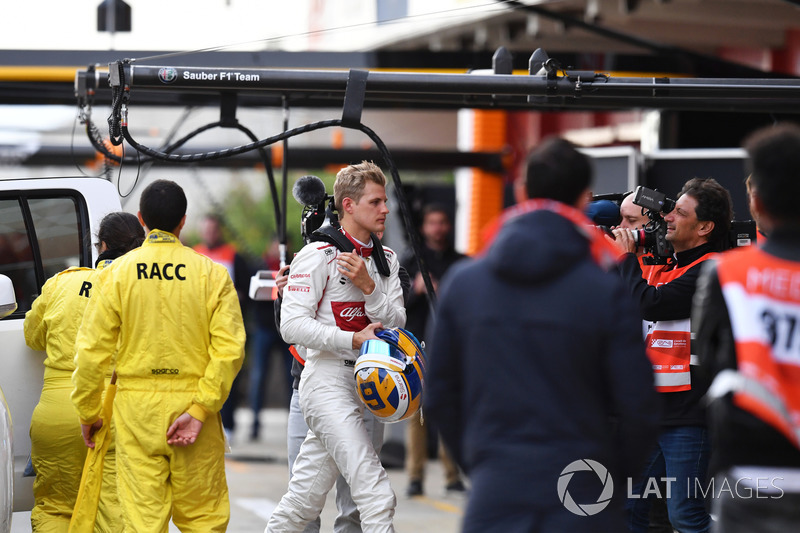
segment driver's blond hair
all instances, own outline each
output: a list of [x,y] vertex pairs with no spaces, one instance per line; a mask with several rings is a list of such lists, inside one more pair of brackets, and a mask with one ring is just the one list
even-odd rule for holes
[[370,181],[384,187],[386,186],[386,177],[378,166],[371,162],[367,161],[363,161],[359,164],[349,165],[338,172],[334,185],[334,198],[335,206],[340,215],[343,213],[342,199],[349,197],[357,203],[359,202],[364,193],[366,182]]

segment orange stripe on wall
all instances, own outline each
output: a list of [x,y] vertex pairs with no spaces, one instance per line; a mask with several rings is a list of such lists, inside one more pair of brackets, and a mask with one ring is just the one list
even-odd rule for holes
[[[476,254],[483,246],[482,234],[484,227],[501,213],[503,208],[503,178],[502,174],[488,172],[473,168],[472,175],[472,190],[470,210],[469,233],[467,247],[467,254]],[[503,111],[489,110],[474,110],[473,151],[501,151],[507,146],[507,113]]]

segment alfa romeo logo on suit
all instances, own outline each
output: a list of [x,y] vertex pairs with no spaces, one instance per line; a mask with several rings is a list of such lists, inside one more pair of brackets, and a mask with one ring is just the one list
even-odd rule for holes
[[[559,477],[557,487],[559,498],[567,510],[574,514],[581,516],[592,516],[602,511],[609,504],[613,494],[613,480],[605,467],[598,462],[590,459],[581,459],[573,462],[566,466],[562,471]],[[603,488],[595,503],[576,503],[571,496],[567,489],[574,473],[579,471],[593,471],[598,477],[603,484]]]

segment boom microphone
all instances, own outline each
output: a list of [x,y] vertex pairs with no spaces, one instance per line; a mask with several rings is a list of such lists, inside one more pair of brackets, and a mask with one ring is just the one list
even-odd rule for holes
[[325,185],[321,179],[312,175],[307,175],[299,178],[295,183],[292,190],[292,195],[297,202],[305,206],[316,206],[323,202],[327,197]]

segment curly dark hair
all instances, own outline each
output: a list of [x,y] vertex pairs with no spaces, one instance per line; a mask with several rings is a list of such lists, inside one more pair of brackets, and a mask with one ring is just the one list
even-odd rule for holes
[[699,221],[714,221],[714,228],[709,237],[709,242],[713,244],[717,250],[721,251],[729,247],[729,236],[733,214],[731,195],[727,189],[723,187],[713,178],[693,178],[685,183],[678,196],[687,194],[697,201],[696,216]]

